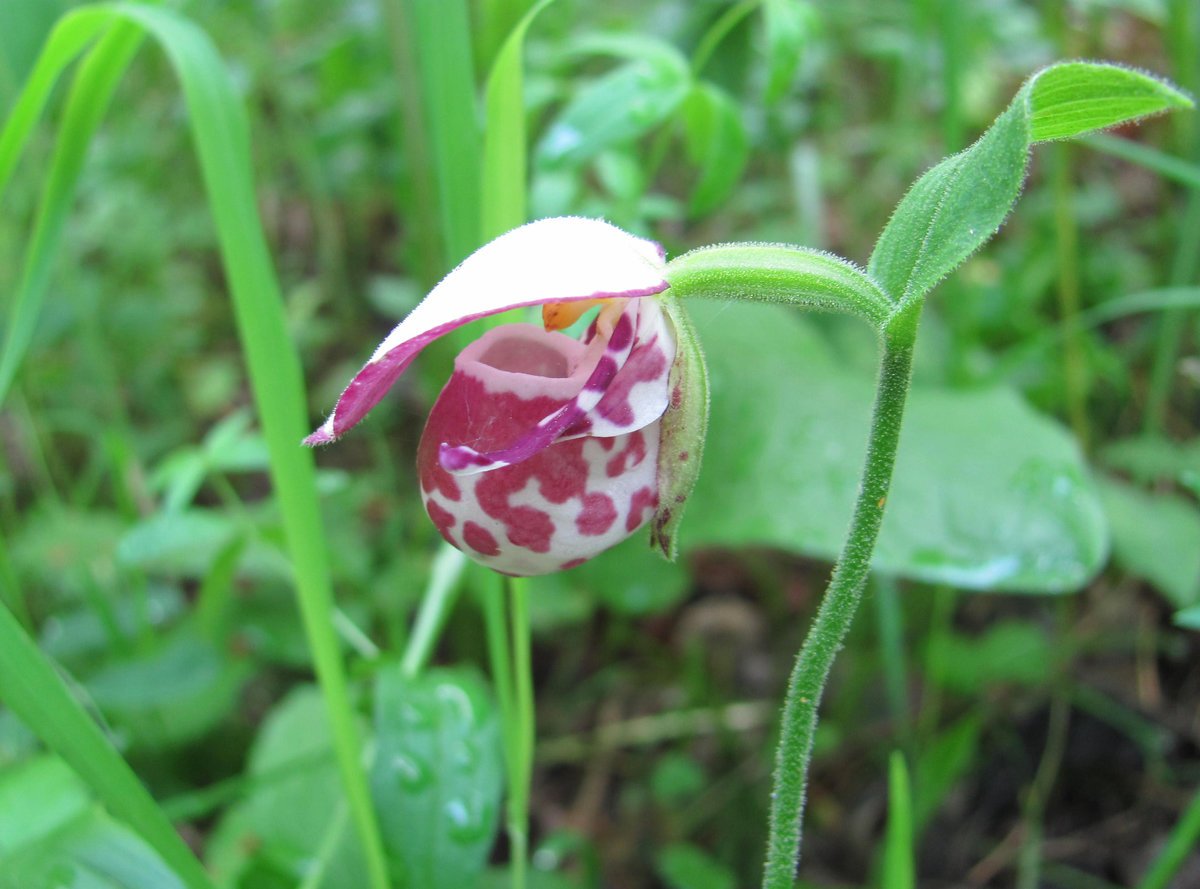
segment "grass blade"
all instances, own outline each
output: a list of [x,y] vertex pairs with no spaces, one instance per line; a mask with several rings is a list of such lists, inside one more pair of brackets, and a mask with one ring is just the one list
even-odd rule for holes
[[891,755],[889,763],[889,782],[888,819],[884,853],[882,886],[886,889],[913,889],[915,882],[915,866],[913,856],[913,837],[912,808],[909,775],[903,754],[895,750]]
[[515,26],[500,50],[492,67],[486,89],[486,127],[483,144],[481,211],[482,240],[486,241],[527,222],[527,139],[523,69],[525,36],[535,17],[555,0],[540,0]]
[[[71,87],[60,128],[58,142],[24,258],[22,276],[9,315],[0,358],[0,406],[4,400],[32,339],[52,266],[89,143],[112,99],[113,93],[142,39],[137,29],[129,25],[110,28],[86,58]],[[66,50],[80,51],[75,39],[85,27],[76,29],[72,20],[93,18],[102,11],[93,7],[66,16],[51,38],[57,45],[48,47],[37,64],[28,95],[22,94],[0,138],[0,192],[7,180],[57,76],[74,55]]]

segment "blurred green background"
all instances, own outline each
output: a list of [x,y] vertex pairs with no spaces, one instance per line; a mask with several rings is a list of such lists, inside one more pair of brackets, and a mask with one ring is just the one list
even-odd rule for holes
[[[1200,146],[1196,114],[1183,113],[1102,137],[1038,149],[1022,201],[997,239],[935,291],[924,317],[914,387],[871,591],[827,697],[810,791],[802,878],[812,886],[901,886],[884,862],[890,753],[903,751],[912,780],[911,849],[919,886],[1200,886],[1196,792],[1200,774]],[[509,223],[556,214],[600,216],[678,252],[724,240],[789,241],[863,260],[906,186],[940,157],[966,147],[997,116],[1026,75],[1057,58],[1110,59],[1198,88],[1200,12],[1194,0],[730,2],[670,0],[550,3],[528,27],[517,92],[485,101],[485,86],[505,37],[531,4],[522,0],[201,0],[170,4],[212,39],[247,114],[256,199],[316,425],[385,332],[458,260]],[[38,242],[30,233],[62,151],[86,153],[29,345],[0,411],[0,585],[4,601],[51,657],[224,888],[366,886],[296,603],[280,505],[267,474],[269,460],[181,90],[166,56],[150,44],[139,50],[93,140],[71,144],[60,85],[0,204],[0,317],[10,338]],[[874,339],[851,319],[715,302],[694,307],[713,378],[713,414],[702,479],[681,530],[682,560],[661,562],[639,536],[588,565],[532,583],[539,744],[532,796],[533,886],[722,889],[758,882],[778,701],[847,523],[862,458],[876,359]],[[413,887],[505,885],[506,841],[495,837],[502,777],[477,599],[491,585],[471,568],[422,688],[409,690],[397,669],[439,542],[419,503],[413,461],[424,415],[445,378],[457,343],[433,347],[355,435],[318,456],[317,490],[352,698],[373,750],[436,760],[435,776],[401,791],[376,767],[371,779],[388,853]],[[96,806],[85,786],[8,711],[0,710],[0,886],[177,886],[151,851]],[[0,5],[0,112],[8,116],[64,2],[5,0]],[[486,138],[524,121],[529,187],[500,201],[482,165]],[[468,719],[438,710],[442,686],[476,701]],[[417,730],[404,721],[407,695],[434,714]]]

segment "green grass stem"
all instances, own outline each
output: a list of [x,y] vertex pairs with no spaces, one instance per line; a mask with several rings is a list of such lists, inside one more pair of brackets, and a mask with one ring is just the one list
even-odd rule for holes
[[1138,884],[1137,889],[1168,889],[1172,880],[1188,858],[1200,844],[1200,789],[1192,797],[1188,806],[1172,830],[1165,845],[1143,878]]
[[403,657],[401,669],[407,677],[414,678],[422,671],[428,662],[456,601],[466,560],[462,552],[449,544],[443,543],[435,557],[427,587],[423,596],[415,624]]

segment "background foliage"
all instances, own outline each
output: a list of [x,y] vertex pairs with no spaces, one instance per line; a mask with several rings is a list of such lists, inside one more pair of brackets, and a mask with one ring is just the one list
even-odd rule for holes
[[[1,149],[0,286],[5,323],[0,420],[0,588],[7,603],[223,887],[361,887],[385,858],[397,885],[451,886],[504,877],[508,848],[495,838],[503,774],[477,598],[491,590],[483,575],[450,566],[449,582],[464,592],[427,669],[402,656],[438,547],[415,493],[413,454],[424,412],[446,376],[455,344],[434,348],[358,435],[319,457],[314,502],[297,499],[312,465],[290,450],[381,336],[444,271],[486,237],[532,216],[594,214],[664,242],[671,254],[718,240],[783,241],[830,249],[862,262],[909,181],[984,130],[1028,73],[1058,57],[1109,58],[1197,87],[1200,15],[1188,0],[1095,3],[795,2],[551,3],[526,23],[524,45],[503,40],[531,4],[520,2],[194,2],[122,16],[148,24],[163,52],[109,29],[72,88],[55,91],[22,159]],[[820,733],[802,875],[812,885],[994,885],[1094,887],[1200,881],[1197,834],[1200,583],[1199,141],[1193,113],[1035,157],[1021,205],[996,242],[937,289],[924,319],[916,380],[869,606],[839,665]],[[852,320],[714,303],[696,312],[712,371],[712,438],[676,565],[661,562],[637,539],[591,564],[532,584],[539,741],[533,798],[534,879],[548,886],[728,887],[758,880],[777,700],[849,516],[869,408],[876,345]],[[0,886],[203,886],[204,875],[169,874],[151,800],[125,811],[40,744],[12,711],[0,711]],[[0,104],[7,119],[57,16],[71,4],[25,1],[0,5]],[[362,737],[376,757],[357,797],[343,789]],[[341,669],[332,629],[347,654],[346,720],[326,715]],[[361,851],[368,789],[379,808],[380,852]]]

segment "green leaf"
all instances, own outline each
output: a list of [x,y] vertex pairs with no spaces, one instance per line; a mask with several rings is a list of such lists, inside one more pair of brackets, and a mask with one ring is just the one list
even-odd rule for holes
[[659,300],[672,325],[677,341],[677,354],[669,376],[671,400],[662,421],[658,463],[659,503],[651,523],[651,546],[660,550],[668,560],[674,560],[677,548],[677,529],[700,472],[707,429],[709,410],[709,384],[704,356],[694,328],[683,307],[674,297],[666,296]]
[[[0,863],[15,851],[54,832],[84,813],[91,805],[90,796],[80,780],[61,759],[44,754],[0,771]],[[29,805],[30,800],[37,800],[37,805]]]
[[1173,494],[1149,493],[1113,479],[1102,479],[1100,491],[1112,527],[1114,559],[1127,571],[1150,582],[1179,609],[1200,603],[1200,510],[1183,498]]
[[114,726],[128,733],[133,747],[150,750],[169,748],[198,738],[218,725],[236,708],[239,692],[250,671],[250,664],[227,654],[213,643],[199,636],[193,627],[185,624],[147,652],[140,652],[131,658],[112,661],[87,680],[86,686],[93,700]]
[[[911,391],[893,486],[874,560],[875,567],[892,574],[977,589],[1059,592],[1078,588],[1102,566],[1107,550],[1107,532],[1101,507],[1076,444],[1057,424],[1035,413],[1012,391],[1000,388],[956,391],[917,385]],[[682,533],[685,546],[766,544],[832,560],[837,556],[851,514],[864,453],[875,381],[844,363],[799,315],[781,308],[743,304],[708,307],[698,304],[692,309],[709,364],[712,404],[704,465]]]
[[888,818],[883,857],[882,889],[913,889],[915,882],[913,810],[908,770],[903,753],[893,750],[889,760]]
[[1031,142],[1041,142],[1070,138],[1176,108],[1190,108],[1194,103],[1181,92],[1144,73],[1111,65],[1082,62],[1071,62],[1052,66],[1035,75],[1027,87]]
[[1044,631],[1034,624],[1011,621],[993,625],[978,636],[944,633],[931,638],[926,656],[931,682],[968,696],[979,695],[992,685],[1009,684],[1036,687],[1044,685],[1053,674],[1055,661],[1064,656],[1060,648],[1054,647]]
[[1100,454],[1102,461],[1107,467],[1129,475],[1136,480],[1145,484],[1152,484],[1163,480],[1182,481],[1191,473],[1200,473],[1200,436],[1187,442],[1176,442],[1163,437],[1149,435],[1115,440],[1105,445]]
[[701,216],[713,210],[727,198],[739,182],[749,157],[749,145],[739,106],[726,92],[709,83],[699,83],[692,89],[682,107],[688,157],[699,169],[700,175],[693,187],[689,200],[689,212],[694,216]]
[[897,207],[874,248],[867,268],[893,298],[904,302],[917,301],[996,232],[1014,205],[1026,174],[1030,148],[1035,142],[1073,137],[1172,108],[1191,107],[1188,97],[1150,76],[1109,65],[1089,63],[1065,63],[1042,70],[1027,81],[1007,109],[972,147],[937,164],[917,181]]
[[319,849],[327,851],[322,861],[326,876],[312,884],[313,889],[361,889],[367,882],[361,853],[351,831],[344,825],[346,804],[333,754],[332,734],[324,703],[316,687],[300,686],[291,691],[268,715],[255,738],[244,775],[249,780],[250,791],[223,817],[207,843],[207,861],[223,886],[297,886],[314,868]]
[[0,889],[165,889],[182,889],[185,885],[139,837],[97,809],[91,809],[58,831],[10,856],[0,856]]
[[391,665],[377,675],[375,702],[376,752],[370,780],[383,825],[387,846],[405,874],[405,885],[427,889],[456,889],[474,884],[482,873],[497,830],[503,774],[499,725],[493,703],[482,680],[473,671],[432,670],[418,678],[405,678],[399,665]]
[[666,885],[672,889],[733,889],[737,884],[732,872],[698,847],[687,844],[672,844],[656,855],[656,870]]
[[939,163],[918,180],[897,207],[877,243],[868,264],[868,271],[893,298],[906,302],[923,296],[997,231],[1015,203],[1024,180],[1030,139],[1027,117],[1020,103],[1007,110],[972,147]]
[[915,829],[920,832],[936,812],[945,797],[960,779],[970,772],[978,754],[982,719],[976,715],[969,715],[920,745],[915,766],[914,813]]
[[763,9],[767,48],[768,73],[764,99],[768,105],[774,104],[786,96],[791,88],[804,49],[811,40],[819,22],[816,10],[812,5],[801,0],[764,0]]
[[[551,125],[538,146],[536,161],[543,168],[549,170],[582,165],[607,148],[633,141],[671,116],[691,89],[691,72],[687,62],[673,47],[658,41],[640,40],[634,41],[642,54],[634,60],[605,74],[577,92]],[[622,54],[632,52],[633,45],[618,49]],[[599,49],[614,49],[605,44],[595,44]]]

